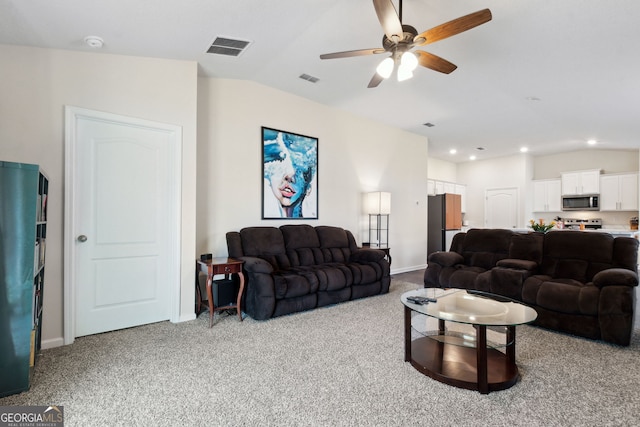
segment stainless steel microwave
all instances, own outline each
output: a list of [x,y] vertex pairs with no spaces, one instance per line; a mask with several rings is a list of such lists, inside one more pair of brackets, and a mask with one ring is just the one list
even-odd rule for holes
[[565,211],[590,210],[599,210],[599,195],[595,195],[580,195],[562,196],[562,210]]

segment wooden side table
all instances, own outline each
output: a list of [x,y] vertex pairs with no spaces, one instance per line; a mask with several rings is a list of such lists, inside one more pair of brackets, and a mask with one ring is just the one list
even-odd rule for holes
[[[207,294],[209,310],[209,327],[213,327],[213,318],[216,311],[236,308],[239,320],[242,321],[241,300],[244,288],[244,276],[242,270],[243,261],[232,258],[227,258],[221,257],[206,261],[197,260],[196,265],[196,281],[197,289],[199,290],[197,278],[198,272],[202,272],[207,274]],[[236,304],[218,307],[214,306],[212,287],[214,275],[224,275],[228,278],[233,274],[237,274],[239,278],[239,287]],[[198,290],[199,303],[201,303],[201,298]]]

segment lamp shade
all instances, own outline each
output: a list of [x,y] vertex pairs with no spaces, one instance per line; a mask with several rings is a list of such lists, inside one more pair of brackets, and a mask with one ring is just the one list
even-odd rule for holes
[[393,71],[395,64],[394,60],[391,58],[386,58],[377,66],[376,70],[379,75],[384,78],[389,78]]
[[406,69],[410,71],[414,71],[417,67],[419,62],[415,54],[411,52],[407,51],[402,54],[401,59],[401,66],[406,68]]
[[387,192],[373,192],[367,193],[366,202],[366,210],[368,214],[390,214],[390,201],[391,195]]

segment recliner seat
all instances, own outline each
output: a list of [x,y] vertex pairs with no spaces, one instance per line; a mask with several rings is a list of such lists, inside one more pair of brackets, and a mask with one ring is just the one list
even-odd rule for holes
[[572,231],[553,231],[546,233],[521,233],[500,229],[472,229],[465,233],[458,233],[454,238],[450,252],[437,252],[430,255],[424,278],[425,287],[452,287],[485,291],[519,300],[533,307],[538,314],[535,324],[548,328],[594,339],[600,339],[620,345],[629,345],[633,327],[636,298],[634,289],[638,284],[637,264],[638,240],[627,237],[614,237],[608,233]]

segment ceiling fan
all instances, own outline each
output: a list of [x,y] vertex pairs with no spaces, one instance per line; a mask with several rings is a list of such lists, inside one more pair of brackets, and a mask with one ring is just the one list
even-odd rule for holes
[[390,76],[396,68],[399,82],[413,77],[413,71],[418,65],[447,74],[453,72],[457,66],[440,57],[422,50],[411,50],[417,46],[423,46],[450,37],[478,26],[491,20],[492,16],[489,9],[484,9],[461,17],[437,26],[419,34],[414,27],[402,23],[402,0],[399,0],[399,15],[390,0],[373,0],[374,7],[379,20],[385,34],[382,41],[382,48],[365,49],[339,52],[319,55],[321,59],[329,59],[387,53],[392,54],[379,64],[374,75],[368,84],[368,88],[377,87],[382,81]]

